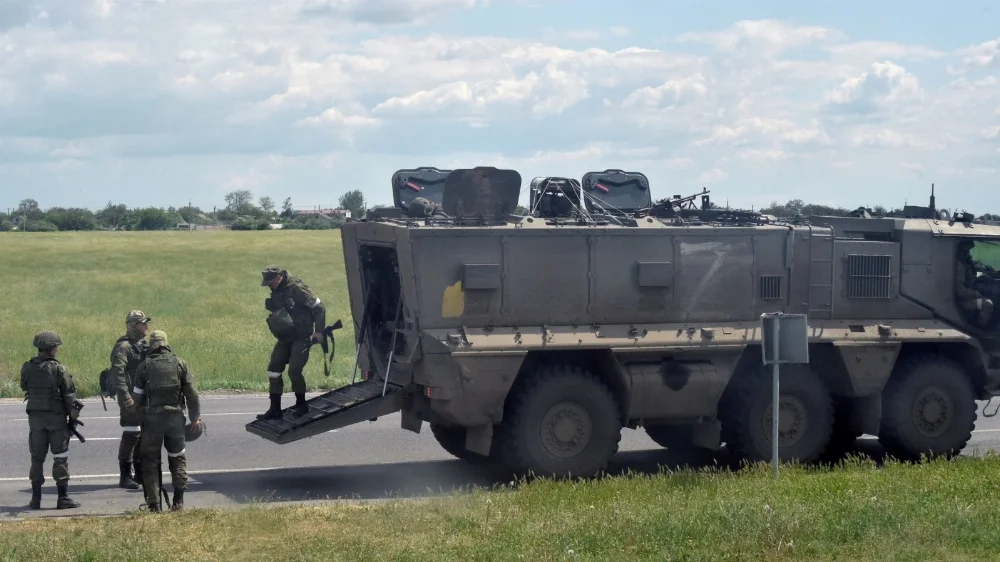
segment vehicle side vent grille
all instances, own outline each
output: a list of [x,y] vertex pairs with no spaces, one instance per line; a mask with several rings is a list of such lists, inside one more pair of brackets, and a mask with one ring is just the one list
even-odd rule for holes
[[763,300],[776,300],[781,298],[781,284],[782,276],[774,275],[762,275],[760,278],[759,288],[760,286],[760,298]]
[[891,295],[891,255],[865,255],[851,254],[847,256],[846,297],[852,299],[888,299]]

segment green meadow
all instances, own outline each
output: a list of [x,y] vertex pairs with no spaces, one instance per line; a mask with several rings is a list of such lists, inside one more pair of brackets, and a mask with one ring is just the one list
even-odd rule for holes
[[102,561],[299,560],[499,561],[504,560],[668,561],[675,560],[734,561],[813,561],[878,562],[932,560],[1000,560],[999,459],[995,456],[915,465],[892,463],[882,466],[854,459],[832,470],[787,466],[776,483],[765,463],[738,473],[708,470],[618,477],[577,482],[541,480],[488,492],[480,490],[420,501],[398,500],[352,504],[272,507],[257,505],[235,510],[199,509],[167,514],[138,513],[108,518],[47,518],[0,524],[0,560]]
[[[260,286],[260,269],[275,262],[303,279],[327,306],[328,325],[340,317],[346,326],[337,332],[337,359],[330,378],[324,376],[320,346],[314,346],[305,374],[310,389],[333,388],[350,379],[353,366],[353,334],[346,287],[340,231],[225,231],[14,233],[0,234],[4,268],[0,268],[0,284],[7,294],[0,302],[0,397],[22,397],[19,381],[20,366],[36,353],[32,345],[33,334],[41,330],[56,330],[64,341],[59,358],[71,371],[82,396],[96,395],[99,372],[110,365],[110,353],[115,340],[125,333],[124,318],[130,309],[140,309],[153,318],[151,328],[166,331],[173,349],[193,368],[199,390],[267,391],[267,363],[274,341],[266,326],[264,302],[270,290]],[[286,373],[285,389],[291,392]]]

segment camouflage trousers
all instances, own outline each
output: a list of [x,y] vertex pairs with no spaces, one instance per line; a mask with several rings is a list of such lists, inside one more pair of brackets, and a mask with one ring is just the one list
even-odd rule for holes
[[185,451],[185,415],[181,412],[163,412],[146,415],[143,421],[140,450],[142,473],[142,484],[147,504],[157,503],[160,493],[161,449],[166,448],[168,464],[174,490],[185,490],[188,481]]
[[138,463],[140,455],[139,447],[140,441],[142,420],[140,415],[136,409],[130,414],[125,407],[120,405],[120,425],[123,429],[118,454],[118,459],[120,463]]
[[293,392],[303,394],[307,391],[303,373],[309,357],[309,339],[298,339],[290,341],[277,341],[272,351],[268,368],[270,394],[282,394],[284,383],[282,375],[286,365],[288,366],[288,375],[292,386]]
[[68,428],[68,416],[61,414],[55,414],[47,413],[32,413],[28,415],[29,429],[29,448],[31,459],[29,478],[32,483],[44,483],[43,465],[50,449],[53,456],[52,477],[58,484],[66,484],[69,479],[68,463],[70,432]]

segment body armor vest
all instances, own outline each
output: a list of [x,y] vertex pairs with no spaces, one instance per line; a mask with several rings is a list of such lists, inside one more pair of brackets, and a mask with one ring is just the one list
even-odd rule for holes
[[183,404],[183,397],[180,378],[181,370],[179,362],[173,353],[165,351],[149,356],[146,360],[148,372],[147,376],[146,393],[149,407],[161,407],[165,406],[181,408]]
[[55,414],[67,414],[57,383],[57,376],[58,362],[51,358],[46,359],[34,358],[25,364],[25,372],[27,399],[26,412],[47,412]]

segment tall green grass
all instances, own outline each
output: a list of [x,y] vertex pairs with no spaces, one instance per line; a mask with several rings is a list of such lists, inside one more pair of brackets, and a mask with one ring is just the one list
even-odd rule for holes
[[920,560],[1000,560],[999,459],[991,458],[933,462],[923,465],[889,464],[883,467],[859,460],[831,470],[787,467],[775,483],[765,464],[738,474],[724,472],[682,473],[574,482],[541,481],[492,493],[476,492],[425,501],[310,507],[252,507],[240,510],[194,510],[179,514],[141,514],[102,519],[40,520],[0,525],[0,558],[15,560],[235,560],[454,560],[463,562],[500,560],[729,561],[840,560],[854,562]]
[[6,294],[0,301],[0,397],[20,397],[19,376],[21,364],[35,354],[31,339],[39,329],[57,330],[64,342],[59,358],[72,372],[82,395],[96,394],[98,373],[109,365],[113,342],[125,332],[124,320],[127,312],[137,307],[153,317],[152,329],[166,330],[174,350],[191,364],[199,389],[267,391],[266,369],[273,340],[266,327],[264,301],[270,290],[260,286],[260,269],[275,262],[302,278],[326,304],[329,324],[341,317],[346,327],[338,332],[338,356],[332,376],[323,377],[321,347],[315,346],[305,371],[310,388],[333,388],[349,379],[353,365],[352,324],[350,319],[340,232],[336,231],[267,231],[245,232],[219,231],[0,234],[3,259],[0,269],[0,284]]

